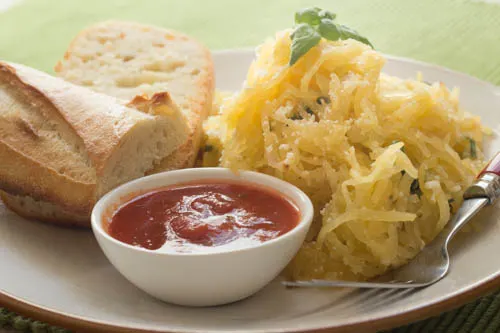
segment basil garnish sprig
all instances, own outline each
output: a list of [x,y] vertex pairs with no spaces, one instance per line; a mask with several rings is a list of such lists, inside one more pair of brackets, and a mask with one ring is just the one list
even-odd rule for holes
[[291,54],[289,64],[291,67],[301,57],[307,53],[308,51],[319,43],[322,37],[331,41],[344,40],[351,38],[373,47],[373,46],[366,38],[362,36],[356,31],[346,26],[334,22],[337,14],[315,7],[301,10],[295,13],[295,27],[291,37],[292,42],[291,49]]

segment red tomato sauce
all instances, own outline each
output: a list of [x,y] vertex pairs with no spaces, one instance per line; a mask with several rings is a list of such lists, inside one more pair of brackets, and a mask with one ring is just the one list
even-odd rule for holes
[[179,244],[189,243],[199,245],[213,247],[230,243],[238,239],[247,238],[262,242],[278,237],[293,229],[299,223],[300,213],[294,203],[276,191],[253,184],[219,180],[170,186],[137,196],[124,204],[113,214],[107,232],[116,239],[128,244],[152,250],[160,249],[167,241]]

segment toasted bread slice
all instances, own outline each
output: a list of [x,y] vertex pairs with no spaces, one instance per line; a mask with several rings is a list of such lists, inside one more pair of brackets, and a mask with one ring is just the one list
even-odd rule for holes
[[168,92],[186,117],[191,132],[179,149],[154,168],[150,173],[171,169],[190,167],[194,165],[201,139],[202,123],[207,116],[211,107],[214,87],[214,71],[210,51],[194,39],[178,32],[131,22],[109,21],[91,26],[81,32],[71,43],[62,60],[58,62],[55,68],[57,75],[72,83],[90,88],[96,91],[130,101],[136,97],[145,95],[149,97],[158,92]]
[[[98,198],[121,183],[143,176],[158,161],[169,155],[183,143],[188,135],[188,128],[182,115],[166,94],[159,94],[150,99],[144,99],[140,105],[147,113],[138,111],[133,102],[134,108],[124,106],[120,100],[80,87],[25,66],[0,62],[0,161],[0,189],[12,196],[11,201],[25,196],[58,207],[65,212],[64,221],[69,216],[75,216],[79,223],[81,216],[88,216]],[[32,207],[24,215],[35,217],[36,205]],[[15,204],[11,202],[10,207],[22,207],[22,203]],[[45,213],[40,212],[39,217],[45,217]]]

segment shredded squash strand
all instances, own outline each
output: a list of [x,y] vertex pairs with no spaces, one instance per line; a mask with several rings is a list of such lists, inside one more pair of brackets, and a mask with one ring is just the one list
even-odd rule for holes
[[[237,170],[255,170],[281,178],[298,186],[310,196],[315,206],[316,216],[306,242],[286,271],[292,279],[322,278],[329,279],[367,279],[407,262],[442,229],[449,219],[451,210],[459,205],[463,192],[484,165],[482,147],[485,130],[478,119],[460,108],[457,91],[450,92],[443,84],[428,84],[419,80],[404,80],[381,73],[385,60],[383,56],[369,47],[355,40],[333,41],[323,40],[292,66],[288,66],[290,51],[290,30],[279,33],[260,47],[242,90],[218,102],[220,106],[205,124],[207,143],[211,148],[204,156],[204,166],[219,165]],[[470,155],[470,138],[476,142],[475,159]]]

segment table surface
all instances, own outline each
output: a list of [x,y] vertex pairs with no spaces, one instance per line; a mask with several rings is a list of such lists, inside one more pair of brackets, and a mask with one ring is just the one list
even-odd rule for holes
[[[189,33],[204,42],[212,49],[222,49],[257,45],[274,31],[290,26],[293,20],[292,14],[296,9],[310,5],[311,1],[295,0],[254,0],[250,1],[216,0],[207,1],[199,0],[184,1],[180,0],[127,0],[107,1],[95,0],[77,1],[41,0],[0,0],[0,58],[26,64],[50,72],[55,62],[64,51],[68,42],[77,32],[90,23],[111,18],[109,13],[113,13],[113,18],[134,20],[169,27]],[[340,21],[356,28],[361,32],[369,31],[370,39],[377,49],[383,52],[434,63],[473,75],[496,84],[500,84],[500,0],[357,0],[334,2],[327,0],[315,0],[313,4],[336,12]],[[410,328],[412,332],[420,332],[420,328]],[[0,333],[12,333],[0,328]],[[156,10],[162,7],[169,10]]]

